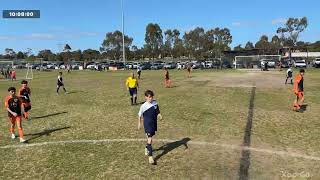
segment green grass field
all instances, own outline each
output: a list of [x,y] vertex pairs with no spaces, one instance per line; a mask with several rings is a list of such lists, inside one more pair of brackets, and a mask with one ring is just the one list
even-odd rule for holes
[[[286,179],[292,177],[299,179],[320,179],[320,120],[319,116],[320,108],[320,69],[306,70],[305,82],[307,110],[303,113],[293,112],[290,108],[294,98],[291,85],[284,85],[285,71],[253,72],[226,70],[222,71],[210,70],[195,70],[190,78],[186,78],[186,71],[170,71],[173,87],[165,89],[163,83],[164,71],[143,71],[138,92],[138,102],[144,102],[143,92],[147,89],[153,90],[164,120],[158,122],[158,130],[153,147],[157,150],[154,154],[158,165],[149,165],[144,153],[144,131],[137,129],[137,115],[140,106],[130,106],[129,96],[124,83],[130,71],[106,72],[74,71],[70,74],[64,73],[65,86],[70,93],[66,95],[61,92],[58,97],[55,92],[58,71],[33,73],[35,78],[29,83],[32,93],[32,121],[23,121],[25,137],[29,140],[29,146],[22,145],[16,140],[10,140],[9,126],[3,101],[0,106],[2,110],[0,128],[0,179],[198,179]],[[7,94],[7,88],[11,86],[20,87],[20,82],[0,81],[2,102]],[[18,76],[23,76],[25,72],[18,71]],[[256,89],[249,86],[256,83]],[[251,119],[249,111],[250,106],[252,114]]]

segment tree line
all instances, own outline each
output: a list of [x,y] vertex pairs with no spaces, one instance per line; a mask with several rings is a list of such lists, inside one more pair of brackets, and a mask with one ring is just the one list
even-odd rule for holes
[[[233,38],[229,28],[214,28],[207,30],[201,27],[197,27],[187,32],[182,33],[177,29],[168,29],[163,31],[158,23],[150,23],[146,26],[145,33],[145,44],[141,47],[132,44],[134,38],[124,35],[124,42],[126,59],[131,60],[169,58],[215,58],[223,56],[223,52],[231,49],[230,45]],[[122,60],[122,32],[118,30],[115,31],[107,33],[98,51],[93,49],[79,50],[72,51],[71,45],[65,44],[63,52],[54,53],[48,49],[41,50],[37,55],[32,54],[32,50],[28,48],[27,52],[20,52],[16,53],[13,49],[5,48],[5,54],[0,58],[11,59],[24,59],[33,60],[37,58],[41,58],[45,60],[54,61],[67,61],[71,60],[82,61],[87,61],[101,59]],[[278,28],[275,35],[269,40],[268,36],[262,35],[256,43],[247,42],[244,47],[240,45],[235,46],[233,50],[239,51],[252,49],[256,48],[262,50],[264,54],[279,54],[282,47],[287,47],[304,51],[320,51],[320,40],[313,43],[298,41],[300,34],[308,27],[308,21],[306,17],[301,18],[289,18],[283,26]]]

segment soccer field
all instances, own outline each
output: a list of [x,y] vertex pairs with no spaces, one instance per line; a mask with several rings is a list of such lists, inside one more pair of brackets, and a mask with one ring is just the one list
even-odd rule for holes
[[[294,99],[291,85],[284,85],[286,71],[245,71],[223,70],[219,71],[207,70],[194,70],[191,78],[187,78],[186,71],[171,70],[172,88],[164,88],[164,71],[142,71],[142,77],[138,91],[138,102],[144,102],[143,91],[149,89],[154,90],[163,118],[158,124],[158,129],[153,147],[156,165],[148,165],[148,158],[144,156],[145,138],[143,129],[137,130],[139,106],[131,106],[129,96],[125,86],[125,81],[130,71],[105,72],[87,71],[74,71],[69,74],[64,73],[65,86],[69,94],[64,95],[60,88],[60,96],[55,93],[58,71],[34,73],[34,79],[29,82],[32,93],[31,121],[23,121],[25,138],[29,140],[27,145],[20,144],[17,140],[10,140],[9,125],[3,102],[0,106],[2,110],[0,128],[0,179],[171,179],[285,179],[293,176],[302,179],[320,179],[320,153],[319,149],[320,129],[319,113],[320,109],[320,69],[307,70],[305,76],[305,84],[306,112],[300,113],[291,111],[291,106]],[[9,86],[20,87],[20,82],[0,81],[0,94],[3,101]],[[20,78],[25,72],[17,71]],[[295,75],[299,70],[294,70]]]

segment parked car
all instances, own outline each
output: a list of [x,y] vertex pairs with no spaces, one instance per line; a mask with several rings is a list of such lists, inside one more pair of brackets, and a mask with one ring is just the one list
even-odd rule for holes
[[167,62],[169,63],[165,63],[164,68],[168,69],[172,69],[176,68],[176,64],[173,62]]
[[207,68],[208,69],[213,67],[213,65],[212,61],[205,61],[205,68]]
[[320,68],[320,58],[316,58],[313,63],[313,66],[317,68]]
[[152,70],[156,70],[164,68],[163,67],[163,65],[159,63],[153,63],[151,67]]
[[133,63],[129,62],[127,63],[126,64],[126,68],[129,69],[133,69]]
[[294,67],[299,68],[297,67],[302,68],[306,68],[307,66],[305,60],[295,60],[294,63]]
[[142,70],[146,70],[151,69],[151,65],[152,67],[151,63],[147,62],[143,63],[140,65],[140,67]]
[[140,67],[140,63],[138,62],[134,62],[132,66],[133,69],[137,69],[138,67],[139,65]]
[[93,70],[97,69],[96,66],[97,68],[97,64],[93,63],[93,64],[86,65],[88,66],[85,68]]

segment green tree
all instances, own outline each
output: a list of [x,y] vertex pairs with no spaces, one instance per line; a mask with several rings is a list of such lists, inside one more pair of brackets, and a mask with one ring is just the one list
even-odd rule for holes
[[192,57],[201,57],[201,55],[204,51],[205,53],[206,35],[204,29],[200,27],[198,27],[186,33],[185,33],[183,37],[186,50],[189,55],[190,59]]
[[300,33],[304,31],[307,27],[308,25],[308,21],[306,17],[302,17],[304,18],[289,18],[286,23],[284,27],[280,27],[277,29],[277,33],[280,34],[281,39],[282,41],[282,45],[296,45]]
[[245,49],[249,50],[254,48],[254,46],[252,42],[248,41],[245,46]]
[[25,59],[26,57],[24,53],[20,51],[17,53],[17,59]]
[[148,56],[153,58],[154,60],[154,57],[158,57],[161,53],[161,51],[160,51],[163,44],[163,41],[162,30],[158,24],[149,23],[146,27],[145,40],[145,49],[150,50],[151,54],[149,53],[148,52]]
[[53,52],[52,54],[51,50],[48,50],[47,49],[39,51],[38,56],[39,58],[43,58],[43,60],[48,61],[49,60],[49,56],[52,56]]
[[239,51],[243,50],[243,47],[242,49],[241,44],[238,45],[234,47],[234,51]]
[[[120,59],[121,56],[122,58],[122,36],[122,32],[121,32],[117,30],[116,31],[107,33],[105,38],[100,49],[100,51],[108,53],[106,55],[114,59]],[[126,35],[125,34],[124,39],[125,51],[128,52],[133,40],[134,39],[130,37]]]
[[63,52],[64,51],[68,51],[66,52],[71,51],[71,49],[70,45],[66,44],[65,44]]
[[83,59],[90,61],[98,59],[100,55],[100,52],[96,50],[91,49],[87,49],[83,51]]

